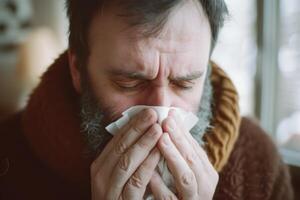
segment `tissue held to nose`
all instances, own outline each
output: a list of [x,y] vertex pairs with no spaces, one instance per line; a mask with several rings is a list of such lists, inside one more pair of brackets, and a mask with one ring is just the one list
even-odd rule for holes
[[158,123],[161,124],[163,120],[167,118],[169,110],[174,109],[181,118],[186,126],[187,129],[190,130],[194,127],[198,120],[198,117],[191,112],[184,111],[183,109],[174,107],[153,106],[137,105],[139,106],[135,106],[131,107],[122,113],[122,117],[116,121],[110,124],[106,127],[106,130],[113,135],[114,135],[127,123],[128,123],[131,118],[138,113],[147,108],[151,108],[156,111],[156,112],[158,116]]
[[[191,112],[187,112],[180,108],[172,107],[155,106],[151,106],[137,105],[139,106],[135,106],[131,107],[122,113],[122,117],[116,121],[112,123],[106,127],[106,130],[113,135],[115,135],[124,125],[128,123],[131,118],[143,110],[147,108],[150,108],[156,111],[158,118],[158,124],[162,124],[163,120],[167,118],[168,114],[171,109],[174,109],[182,120],[189,131],[195,126],[198,121],[198,117]],[[157,169],[158,173],[161,175],[162,179],[171,191],[175,192],[174,182],[174,178],[173,177],[168,169],[167,164],[164,158],[161,158],[161,159],[158,164]],[[155,198],[150,194],[145,194],[146,200],[151,200]]]

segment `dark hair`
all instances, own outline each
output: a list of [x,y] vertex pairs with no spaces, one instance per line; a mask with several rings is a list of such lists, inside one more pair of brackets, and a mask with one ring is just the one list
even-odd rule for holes
[[[101,9],[104,3],[112,2],[107,0],[89,0],[85,1],[81,0],[66,0],[67,13],[69,20],[69,47],[72,52],[76,54],[79,64],[80,65],[85,64],[87,56],[89,55],[89,49],[87,39],[87,35],[92,19]],[[128,17],[130,25],[135,26],[152,26],[144,32],[149,35],[154,34],[161,30],[166,21],[171,10],[173,8],[180,3],[184,3],[184,0],[114,0],[114,3],[118,3],[122,7],[125,12],[123,16]],[[209,21],[212,33],[212,49],[214,48],[218,35],[220,29],[223,25],[228,12],[226,5],[224,0],[193,0],[200,2]]]

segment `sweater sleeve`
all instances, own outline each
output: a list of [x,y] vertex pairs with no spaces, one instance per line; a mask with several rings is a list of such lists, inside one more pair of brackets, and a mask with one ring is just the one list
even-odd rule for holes
[[240,134],[228,161],[226,165],[220,173],[219,183],[215,193],[214,199],[231,200],[236,200],[240,199],[247,200],[279,200],[283,199],[288,200],[293,200],[293,194],[288,167],[283,162],[278,152],[276,147],[269,136],[254,122],[243,117],[240,129]]

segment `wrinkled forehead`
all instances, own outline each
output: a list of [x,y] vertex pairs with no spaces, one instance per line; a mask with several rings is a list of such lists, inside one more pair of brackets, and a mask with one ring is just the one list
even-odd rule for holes
[[[104,4],[102,9],[93,19],[89,33],[89,43],[91,47],[97,45],[101,42],[103,44],[108,43],[112,46],[126,43],[126,47],[137,47],[141,44],[146,45],[152,44],[169,47],[166,51],[173,49],[180,51],[190,47],[202,44],[204,40],[211,41],[211,32],[208,20],[199,2],[192,1],[186,1],[177,5],[169,11],[165,19],[164,18],[160,24],[154,16],[152,22],[151,20],[145,24],[140,24],[136,26],[131,26],[129,17],[124,12],[123,8],[113,4],[107,5]],[[176,48],[181,44],[182,44],[180,48]]]

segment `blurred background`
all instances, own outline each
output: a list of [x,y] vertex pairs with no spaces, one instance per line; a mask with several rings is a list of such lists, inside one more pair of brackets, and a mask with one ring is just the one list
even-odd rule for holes
[[[220,35],[218,44],[213,55],[213,60],[223,67],[233,80],[240,94],[240,106],[243,115],[256,118],[273,139],[284,159],[291,167],[295,183],[299,178],[300,156],[300,0],[226,0],[230,14]],[[0,119],[23,108],[31,91],[38,83],[41,75],[59,54],[67,48],[67,38],[68,24],[65,13],[63,0],[0,0]]]

